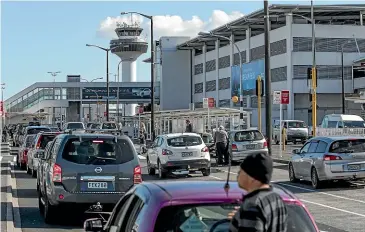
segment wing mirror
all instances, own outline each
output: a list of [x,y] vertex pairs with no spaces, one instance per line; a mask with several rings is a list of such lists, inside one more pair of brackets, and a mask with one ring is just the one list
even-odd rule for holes
[[98,218],[90,218],[92,219],[88,219],[84,222],[84,226],[83,227],[85,232],[99,232],[103,230],[103,224],[104,224],[102,219]]
[[299,154],[300,153],[300,149],[294,149],[292,152],[292,154]]

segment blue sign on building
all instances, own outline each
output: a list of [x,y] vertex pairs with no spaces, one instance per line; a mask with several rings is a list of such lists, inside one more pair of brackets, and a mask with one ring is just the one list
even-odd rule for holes
[[[260,59],[252,62],[243,64],[242,67],[243,90],[243,91],[247,96],[247,94],[251,95],[254,91],[256,88],[256,80],[260,75],[263,80],[265,79],[265,64],[264,59]],[[235,96],[239,96],[240,90],[240,69],[239,65],[236,65],[231,67],[231,89],[232,97]]]

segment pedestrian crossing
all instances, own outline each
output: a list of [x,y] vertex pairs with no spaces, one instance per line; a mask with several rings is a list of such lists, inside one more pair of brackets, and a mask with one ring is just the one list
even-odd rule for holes
[[10,143],[8,142],[2,142],[0,146],[0,152],[2,153],[0,153],[2,157],[7,156],[11,156],[15,155],[18,151],[18,148],[16,147],[10,146]]

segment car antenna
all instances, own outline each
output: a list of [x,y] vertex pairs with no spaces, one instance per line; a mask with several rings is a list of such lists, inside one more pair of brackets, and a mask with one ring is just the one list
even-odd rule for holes
[[228,193],[230,189],[229,179],[230,179],[231,163],[231,158],[232,158],[230,154],[228,154],[229,156],[229,160],[228,169],[227,178],[226,182],[224,186],[224,191],[226,192],[226,196],[228,197]]

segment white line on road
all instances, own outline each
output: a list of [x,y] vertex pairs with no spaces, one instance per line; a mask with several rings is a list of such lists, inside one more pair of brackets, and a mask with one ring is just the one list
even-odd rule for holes
[[14,164],[13,162],[9,162],[10,164],[12,176],[11,175],[11,180],[12,198],[12,203],[14,219],[13,221],[14,227],[14,232],[21,232],[21,221],[18,196],[17,192],[16,181],[16,179],[14,169]]
[[210,175],[209,177],[219,180],[223,180],[224,179],[214,176]]
[[341,199],[357,202],[365,204],[365,201],[349,198],[328,193],[318,191],[311,189],[306,188],[293,185],[289,184],[279,183],[281,185],[293,188],[304,190],[310,192],[314,192],[316,193],[325,195]]
[[301,199],[299,200],[306,203],[307,203],[316,205],[331,209],[342,212],[358,216],[363,217],[365,218],[365,215],[363,214],[361,214],[345,210],[334,207],[333,207],[326,205],[314,202]]

